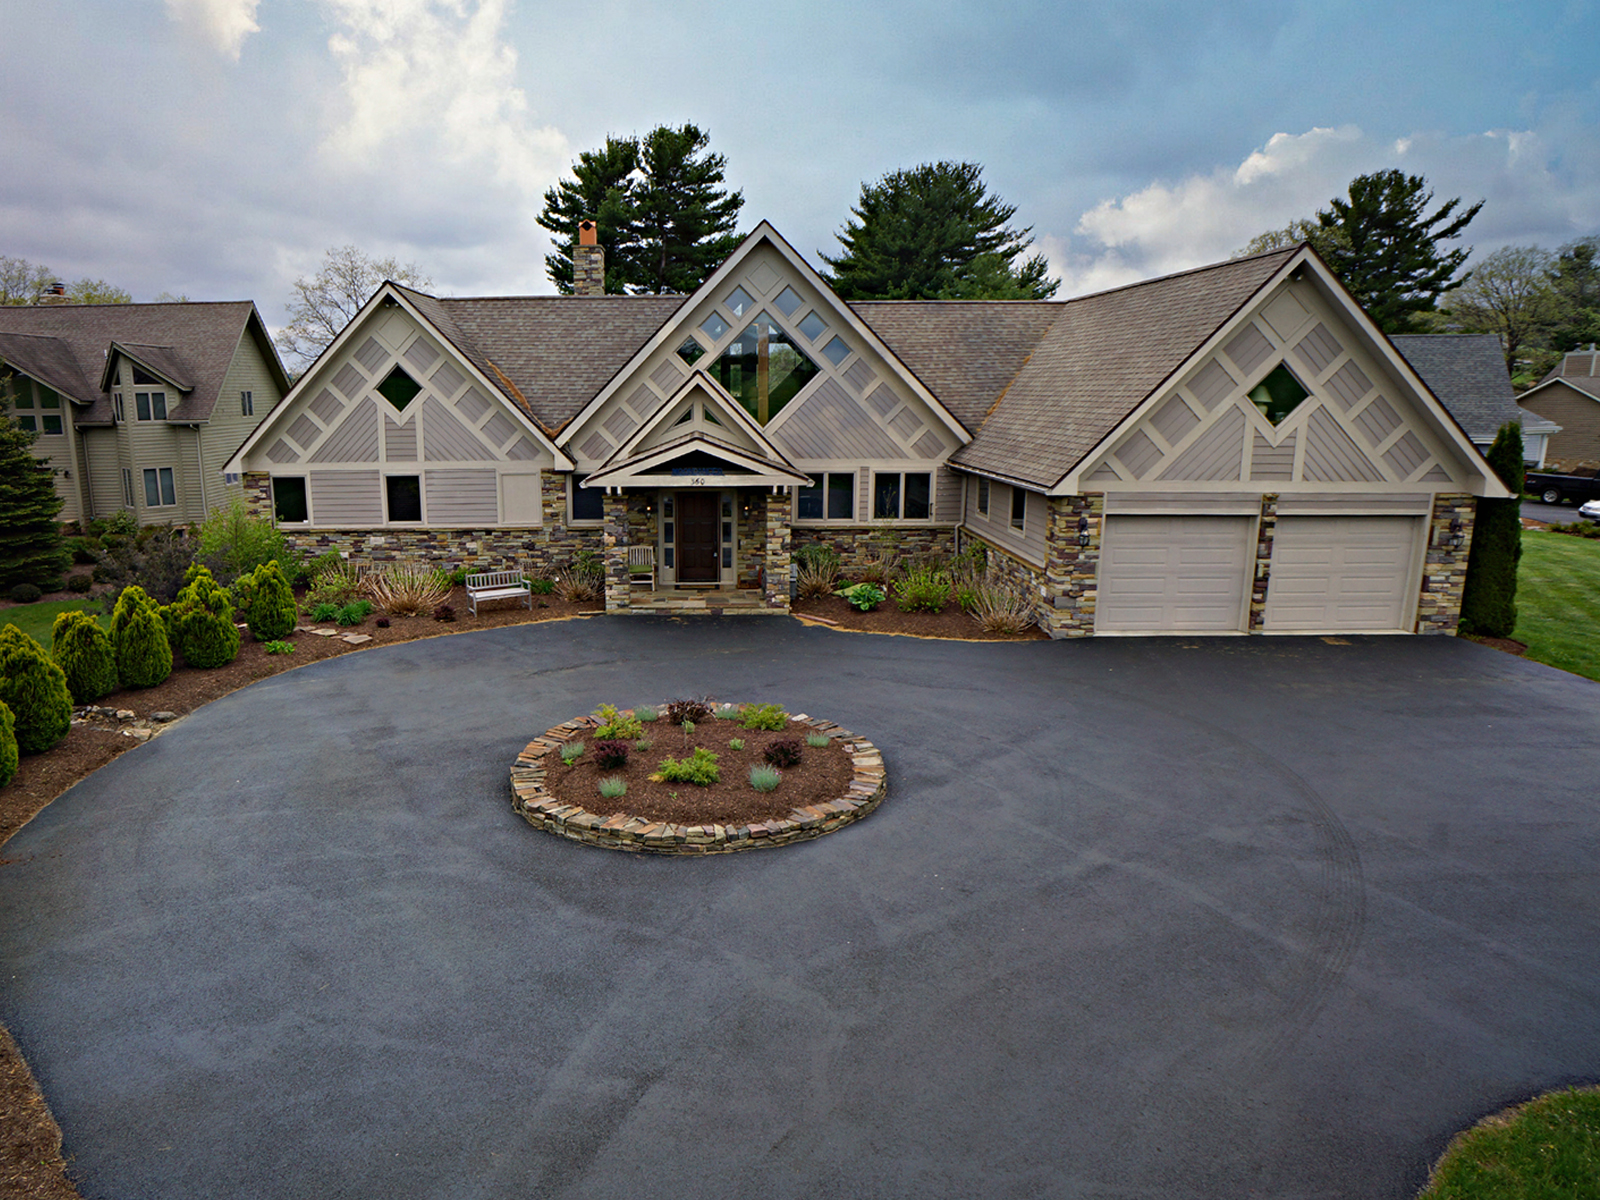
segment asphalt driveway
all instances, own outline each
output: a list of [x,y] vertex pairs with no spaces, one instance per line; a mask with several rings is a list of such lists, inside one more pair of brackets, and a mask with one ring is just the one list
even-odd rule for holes
[[[533,1197],[1410,1197],[1452,1132],[1504,1104],[1560,1084],[1600,1080],[1600,685],[1472,645],[1439,638],[1143,640],[981,645],[856,636],[749,618],[688,623],[620,619],[503,628],[343,657],[271,679],[210,706],[65,795],[9,843],[0,876],[0,1011],[40,1078],[86,1198]],[[506,767],[531,734],[595,706],[706,692],[826,715],[876,740],[892,775],[888,800],[865,822],[801,846],[700,860],[649,859],[582,847],[533,831],[510,811]]]

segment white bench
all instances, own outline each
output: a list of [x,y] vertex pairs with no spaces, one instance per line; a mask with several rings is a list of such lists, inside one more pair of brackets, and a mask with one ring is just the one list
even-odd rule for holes
[[521,598],[526,600],[528,609],[532,609],[531,589],[520,571],[502,571],[466,575],[464,584],[469,600],[469,607],[473,615],[477,616],[477,605],[480,600],[494,600],[506,598]]

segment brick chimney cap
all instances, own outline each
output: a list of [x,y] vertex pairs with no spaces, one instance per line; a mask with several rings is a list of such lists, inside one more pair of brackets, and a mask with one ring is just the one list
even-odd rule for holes
[[580,221],[578,229],[579,235],[579,244],[588,246],[597,244],[597,230],[596,223],[588,218]]

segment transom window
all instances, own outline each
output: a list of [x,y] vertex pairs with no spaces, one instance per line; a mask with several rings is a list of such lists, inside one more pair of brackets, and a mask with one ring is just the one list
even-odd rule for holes
[[1279,424],[1309,396],[1308,392],[1286,365],[1281,363],[1249,392],[1249,398],[1273,425]]
[[725,349],[712,366],[710,372],[760,424],[765,425],[819,372],[819,368],[798,348],[788,333],[763,312]]
[[271,480],[275,520],[281,523],[306,523],[309,518],[305,477],[274,476]]
[[141,421],[158,420],[163,421],[167,419],[166,395],[163,391],[135,392],[136,418]]
[[873,519],[927,520],[931,518],[931,474],[926,472],[907,472],[905,473],[877,473],[874,478]]
[[151,507],[176,506],[175,484],[173,468],[165,468],[146,469],[142,471],[146,506]]
[[163,381],[147,372],[138,366],[132,365],[132,380],[135,385],[160,385]]
[[853,473],[830,473],[811,474],[811,483],[798,489],[796,517],[800,520],[854,520],[855,477]]
[[402,410],[422,391],[421,386],[405,371],[397,364],[378,386],[377,390],[398,410]]

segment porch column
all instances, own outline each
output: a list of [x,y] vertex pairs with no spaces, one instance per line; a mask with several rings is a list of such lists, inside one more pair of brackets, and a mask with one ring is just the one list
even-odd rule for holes
[[766,551],[764,572],[765,584],[765,608],[786,612],[790,609],[789,581],[791,562],[792,514],[792,490],[785,486],[776,494],[766,496]]
[[604,498],[603,540],[605,568],[605,606],[607,612],[627,612],[630,608],[630,585],[628,569],[628,498],[626,493],[607,493]]
[[[1440,493],[1435,496],[1429,523],[1427,548],[1415,629],[1416,633],[1456,635],[1476,514],[1477,499],[1467,494]],[[1451,535],[1461,535],[1460,547],[1450,547]]]

